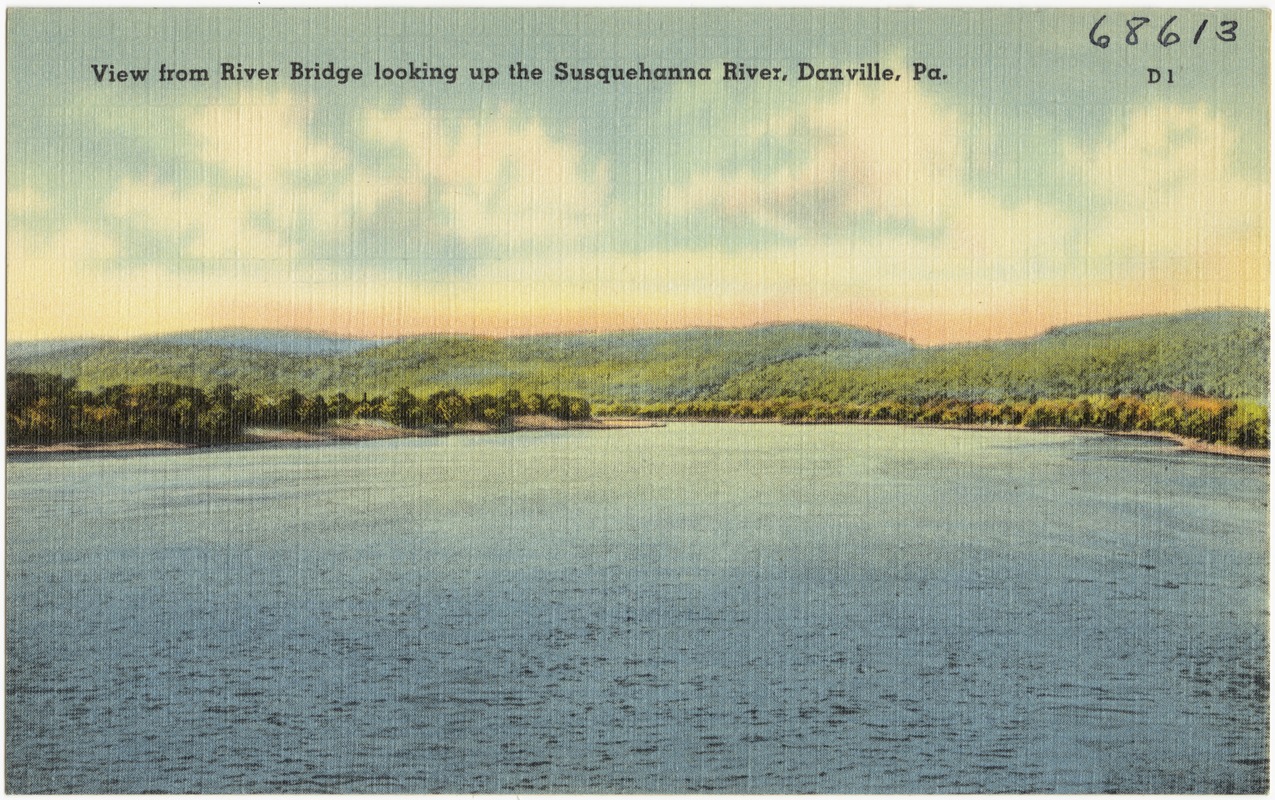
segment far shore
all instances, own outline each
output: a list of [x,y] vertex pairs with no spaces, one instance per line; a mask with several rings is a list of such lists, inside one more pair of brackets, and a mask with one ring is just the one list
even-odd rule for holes
[[1270,461],[1270,449],[1244,448],[1232,445],[1211,442],[1168,432],[1156,431],[1116,431],[1098,428],[1077,428],[1047,427],[1029,428],[1018,426],[1004,426],[969,424],[944,425],[933,424],[918,424],[922,427],[991,431],[1073,433],[1090,433],[1118,437],[1149,438],[1170,441],[1179,445],[1182,449],[1195,452],[1264,461]]
[[[418,428],[405,428],[380,420],[355,420],[338,422],[312,430],[301,430],[257,426],[246,428],[242,441],[210,445],[216,447],[232,447],[257,444],[294,444],[336,442],[353,442],[413,438],[430,438],[453,435],[486,434],[544,430],[601,430],[664,427],[665,423],[659,421],[618,419],[596,419],[564,421],[544,414],[513,417],[512,425],[503,427],[487,423],[470,422],[451,427],[433,426]],[[15,445],[7,447],[7,455],[110,453],[203,449],[207,446],[166,441],[126,441],[122,442],[67,442],[44,445]]]
[[[1098,434],[1121,437],[1150,438],[1170,441],[1189,451],[1259,461],[1270,461],[1270,449],[1245,448],[1221,443],[1215,443],[1162,431],[1116,431],[1098,428],[1036,427],[969,423],[943,424],[939,423],[897,422],[886,420],[817,420],[744,419],[732,417],[669,417],[651,419],[663,422],[693,422],[723,424],[837,425],[860,425],[903,426],[923,428],[1018,433],[1069,433]],[[615,419],[639,419],[624,417]]]
[[[240,442],[215,445],[221,447],[233,447],[245,444],[293,444],[367,441],[545,430],[603,430],[663,427],[670,422],[747,424],[854,425],[903,425],[923,428],[1023,433],[1083,433],[1122,437],[1149,438],[1171,441],[1188,451],[1258,461],[1270,461],[1270,451],[1210,442],[1161,431],[1114,431],[1095,428],[1025,427],[1010,425],[973,424],[902,423],[878,420],[816,421],[791,421],[772,419],[706,418],[652,418],[617,417],[567,421],[544,415],[516,416],[510,426],[503,427],[487,423],[471,422],[451,427],[403,428],[381,420],[357,420],[338,422],[310,431],[280,428],[252,427],[245,429],[245,438]],[[110,453],[199,449],[204,446],[163,441],[100,443],[60,443],[45,445],[15,445],[7,448],[7,455]]]
[[1126,436],[1163,439],[1175,442],[1183,449],[1191,451],[1261,461],[1270,461],[1270,449],[1245,448],[1221,443],[1213,443],[1202,440],[1164,432],[1141,432],[1137,431],[1123,432],[1102,431],[1107,435],[1118,436]]

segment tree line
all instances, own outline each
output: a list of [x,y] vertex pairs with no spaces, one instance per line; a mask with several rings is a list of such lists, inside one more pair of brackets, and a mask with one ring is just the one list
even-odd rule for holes
[[507,428],[515,416],[541,414],[564,420],[590,419],[592,411],[589,401],[575,396],[508,391],[501,395],[481,394],[466,396],[451,388],[420,397],[404,386],[387,396],[351,398],[346,393],[305,395],[293,389],[274,396],[242,392],[233,384],[219,384],[209,392],[194,386],[166,382],[109,386],[96,391],[78,389],[77,380],[59,375],[20,372],[6,374],[7,438],[10,444],[47,444],[65,442],[168,441],[186,444],[213,444],[243,441],[245,428],[256,426],[313,429],[341,420],[379,419],[404,427],[452,427],[473,421]]
[[[292,389],[274,396],[244,392],[231,384],[219,384],[212,391],[170,382],[110,386],[94,391],[78,389],[77,380],[55,374],[7,373],[7,437],[11,444],[44,444],[61,442],[168,441],[186,444],[210,444],[242,441],[245,428],[256,426],[313,429],[341,420],[380,419],[402,427],[451,427],[476,422],[506,429],[517,415],[544,415],[563,420],[589,420],[595,410],[588,400],[576,396],[509,390],[502,394],[465,395],[452,388],[421,396],[403,386],[387,396],[353,398],[344,393],[307,395]],[[656,418],[771,420],[790,422],[853,422],[858,421],[1162,432],[1253,449],[1269,448],[1269,416],[1267,407],[1257,402],[1170,392],[1144,395],[1086,395],[1068,398],[1038,398],[1001,401],[935,398],[919,402],[895,399],[861,403],[785,398],[750,400],[698,400],[600,406],[599,413]]]
[[943,398],[914,402],[893,399],[861,404],[785,398],[768,400],[692,401],[645,404],[616,404],[599,408],[599,413],[656,418],[775,420],[790,422],[844,422],[865,421],[959,425],[999,425],[1038,428],[1096,429],[1116,431],[1166,432],[1210,442],[1257,449],[1269,448],[1269,409],[1255,401],[1214,398],[1175,392],[1144,395],[1089,395],[1071,398],[1020,399],[1000,402]]

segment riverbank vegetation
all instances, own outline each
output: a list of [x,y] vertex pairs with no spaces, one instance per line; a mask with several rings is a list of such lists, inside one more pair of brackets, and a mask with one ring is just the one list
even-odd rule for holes
[[311,431],[340,420],[382,420],[403,428],[451,428],[477,422],[498,429],[509,427],[516,416],[538,415],[569,422],[592,418],[590,403],[583,398],[558,394],[523,394],[514,389],[498,396],[490,394],[464,395],[451,388],[420,397],[404,387],[387,396],[351,398],[346,393],[305,395],[293,389],[273,396],[243,392],[232,384],[220,384],[210,391],[193,386],[164,382],[133,385],[118,384],[93,391],[79,389],[75,379],[51,374],[7,373],[7,440],[9,445],[48,445],[67,442],[99,443],[116,442],[170,442],[195,446],[245,441],[245,429],[255,426]]
[[1252,450],[1268,449],[1269,314],[1253,310],[1215,310],[1072,325],[1020,340],[923,347],[884,334],[841,325],[805,323],[744,328],[537,335],[507,338],[431,335],[391,341],[353,340],[275,331],[207,331],[137,340],[10,344],[9,442],[15,445],[64,442],[161,441],[202,444],[244,440],[246,428],[314,432],[339,420],[405,431],[508,430],[518,417],[571,421],[587,420],[594,408],[612,416],[805,422],[884,422],[1157,433]]
[[491,430],[510,430],[516,417],[536,417],[572,423],[591,419],[594,413],[612,417],[805,423],[869,422],[1159,433],[1251,450],[1269,449],[1269,410],[1259,402],[1198,396],[1180,392],[1133,395],[1087,395],[1070,398],[1035,398],[998,401],[939,398],[919,402],[891,399],[870,403],[850,403],[792,398],[593,404],[581,397],[510,390],[500,394],[465,395],[451,388],[420,396],[403,387],[386,396],[306,395],[293,389],[274,396],[245,392],[224,383],[207,392],[197,387],[165,382],[81,390],[73,378],[47,374],[13,373],[7,374],[7,435],[9,445],[51,445],[63,443],[168,442],[192,446],[248,441],[247,429],[260,427],[297,431],[316,431],[343,421],[381,421],[405,430],[455,430],[473,423]]
[[1088,395],[1079,397],[1022,399],[999,402],[945,398],[914,402],[893,399],[863,404],[784,398],[765,400],[700,401],[642,404],[614,404],[598,407],[598,413],[659,419],[768,420],[798,423],[865,422],[1017,427],[1029,429],[1074,429],[1164,433],[1252,450],[1269,449],[1269,415],[1266,407],[1254,401],[1211,398],[1177,392],[1135,396]]

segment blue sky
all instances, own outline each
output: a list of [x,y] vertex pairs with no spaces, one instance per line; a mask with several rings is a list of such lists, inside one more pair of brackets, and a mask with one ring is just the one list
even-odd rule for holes
[[[634,10],[22,10],[8,14],[8,324],[10,339],[132,335],[208,327],[280,327],[379,337],[439,331],[494,334],[819,320],[867,325],[928,343],[1026,335],[1064,322],[1201,308],[1269,306],[1269,12],[1144,11]],[[557,61],[580,67],[711,67],[713,81],[577,82],[552,80]],[[798,63],[844,67],[872,61],[908,74],[892,83],[797,81]],[[459,67],[458,81],[372,81],[377,62]],[[287,81],[291,61],[362,68],[363,81]],[[723,61],[782,68],[787,81],[722,82]],[[218,81],[221,61],[280,68],[281,81]],[[207,84],[158,83],[159,64],[209,69]],[[92,64],[150,70],[145,82],[97,82]],[[509,80],[505,72],[515,60],[546,70],[539,82]],[[1139,46],[1124,45],[1125,19],[1150,15]],[[1153,38],[1173,15],[1182,43],[1162,48]],[[945,81],[909,80],[915,61],[943,70]],[[498,66],[502,76],[488,85],[468,79],[469,67]],[[1091,46],[1089,30],[1104,13],[1110,48]],[[1147,67],[1174,69],[1174,85],[1147,83]],[[1223,18],[1238,21],[1234,44],[1212,37]],[[1207,19],[1200,45],[1189,41]]]

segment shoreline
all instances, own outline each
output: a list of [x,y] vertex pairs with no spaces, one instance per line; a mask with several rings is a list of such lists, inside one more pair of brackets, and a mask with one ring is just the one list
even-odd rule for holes
[[1051,427],[1029,428],[1018,426],[1005,426],[970,424],[943,425],[930,423],[923,423],[916,426],[920,427],[991,431],[1022,432],[1089,433],[1117,437],[1144,438],[1164,440],[1176,443],[1181,450],[1259,461],[1270,461],[1270,449],[1245,448],[1222,443],[1212,442],[1163,431],[1119,431],[1097,428],[1073,428]]
[[168,441],[137,441],[96,443],[66,442],[43,445],[14,445],[6,447],[6,456],[86,454],[100,454],[233,448],[257,445],[294,445],[372,441],[414,438],[432,438],[457,435],[492,434],[550,430],[611,430],[664,427],[665,423],[658,421],[614,419],[598,419],[567,421],[543,415],[515,417],[510,427],[502,427],[486,423],[470,422],[450,428],[437,427],[405,428],[378,420],[334,423],[312,431],[254,426],[245,429],[243,440],[235,442],[221,442],[209,445],[187,444]]
[[[680,422],[722,424],[834,425],[869,425],[902,426],[943,430],[959,430],[1016,433],[1052,433],[1099,434],[1108,436],[1159,439],[1173,442],[1186,451],[1263,462],[1270,461],[1270,449],[1256,449],[1212,442],[1163,431],[1119,431],[1097,428],[1034,427],[969,423],[946,424],[879,420],[822,420],[818,421],[767,419],[746,419],[726,417],[684,418],[661,418],[654,419],[664,422]],[[616,419],[634,419],[624,417]]]
[[208,449],[212,447],[236,447],[256,445],[291,445],[371,441],[412,438],[434,438],[442,436],[511,433],[523,431],[569,430],[616,430],[664,427],[670,422],[721,424],[853,425],[894,425],[945,430],[965,430],[989,432],[1101,434],[1106,436],[1157,439],[1173,442],[1184,451],[1269,463],[1271,451],[1210,442],[1163,431],[1116,431],[1094,428],[1025,427],[1008,425],[969,424],[903,423],[880,420],[808,421],[789,421],[774,419],[705,418],[644,418],[621,417],[568,421],[542,415],[516,417],[508,428],[474,421],[454,427],[403,428],[380,420],[335,423],[313,431],[257,427],[246,429],[243,441],[206,445],[186,444],[164,441],[89,443],[68,442],[45,445],[16,445],[7,447],[5,456],[122,453]]
[[1257,461],[1270,462],[1270,449],[1253,449],[1218,443],[1213,443],[1176,434],[1153,431],[1104,431],[1105,435],[1128,437],[1152,438],[1173,441],[1183,450]]

